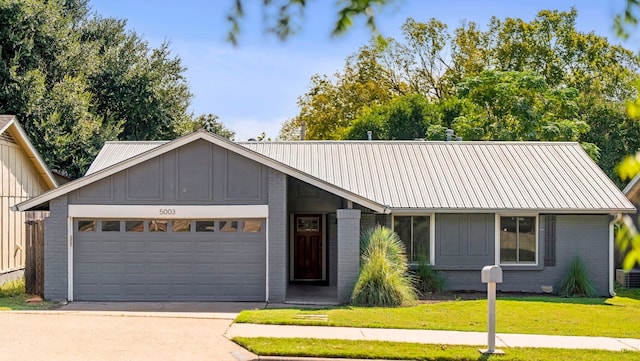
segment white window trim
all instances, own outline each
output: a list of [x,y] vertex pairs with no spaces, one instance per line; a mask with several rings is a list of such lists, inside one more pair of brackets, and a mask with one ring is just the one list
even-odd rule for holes
[[[535,213],[495,213],[495,264],[497,265],[513,267],[530,267],[539,265],[539,254],[540,250],[539,237],[539,214]],[[535,263],[501,263],[500,258],[500,217],[535,217],[535,248]]]
[[[395,217],[412,216],[428,216],[429,218],[429,265],[435,265],[435,213],[404,213],[393,214],[392,212],[391,227],[395,233]],[[417,262],[412,262],[409,260],[409,264],[414,264]],[[413,241],[413,234],[412,235],[412,243]],[[413,227],[411,232],[413,233]]]
[[241,219],[254,218],[268,218],[268,205],[217,205],[195,206],[171,205],[75,205],[69,205],[69,217],[76,218],[101,218],[122,219],[126,218],[143,219],[207,219],[211,218],[230,219],[237,218]]

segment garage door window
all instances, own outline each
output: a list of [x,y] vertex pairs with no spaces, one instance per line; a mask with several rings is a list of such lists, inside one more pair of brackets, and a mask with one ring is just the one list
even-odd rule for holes
[[172,223],[172,232],[190,232],[191,230],[191,221],[189,220],[174,220]]
[[92,232],[96,231],[96,221],[94,220],[79,220],[78,223],[78,231],[83,232]]
[[105,232],[119,232],[120,230],[120,221],[102,221],[102,231]]
[[220,232],[237,232],[238,230],[238,221],[221,221],[220,220],[219,225]]
[[167,223],[169,223],[165,220],[153,220],[149,221],[149,232],[166,232],[167,230]]
[[144,222],[140,220],[141,221],[126,221],[125,228],[126,232],[143,232],[144,230]]
[[214,232],[215,230],[215,222],[213,221],[196,221],[196,232]]
[[260,220],[245,220],[243,223],[243,232],[248,233],[258,233],[262,231],[262,221]]

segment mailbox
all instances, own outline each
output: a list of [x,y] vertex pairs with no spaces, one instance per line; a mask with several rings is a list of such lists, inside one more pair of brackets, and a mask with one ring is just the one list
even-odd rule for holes
[[482,268],[481,275],[481,279],[482,283],[502,283],[503,279],[502,270],[500,266],[494,265],[489,265],[491,266],[486,266]]

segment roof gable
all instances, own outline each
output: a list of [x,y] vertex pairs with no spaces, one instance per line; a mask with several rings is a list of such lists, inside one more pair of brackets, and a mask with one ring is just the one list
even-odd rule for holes
[[[112,142],[106,146],[93,163],[85,176],[46,193],[14,206],[15,210],[25,211],[43,204],[53,199],[98,181],[126,169],[200,139],[206,140],[225,149],[250,159],[288,175],[293,176],[320,188],[379,212],[383,212],[385,207],[379,204],[307,174],[228,140],[203,130],[195,132],[172,141],[160,142],[146,146],[136,147],[134,142]],[[125,148],[132,144],[128,159],[120,161],[118,156],[111,156],[117,153],[117,148]]]
[[26,133],[22,128],[14,115],[0,115],[0,135],[10,135],[10,138],[23,149],[31,161],[46,185],[50,189],[54,189],[58,185],[53,175],[29,139]]

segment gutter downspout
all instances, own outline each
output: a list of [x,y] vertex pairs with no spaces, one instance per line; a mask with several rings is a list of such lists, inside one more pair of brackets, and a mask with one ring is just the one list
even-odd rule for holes
[[609,226],[609,273],[608,271],[609,277],[609,293],[612,297],[616,295],[614,285],[614,239],[614,226],[617,222],[621,214],[618,214],[610,221]]

